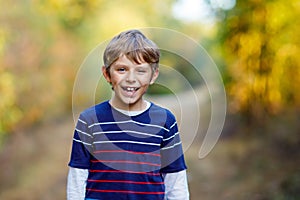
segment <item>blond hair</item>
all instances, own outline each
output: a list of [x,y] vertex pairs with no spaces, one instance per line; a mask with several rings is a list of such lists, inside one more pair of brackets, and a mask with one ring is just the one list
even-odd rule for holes
[[149,39],[142,33],[138,30],[130,30],[122,32],[116,36],[110,41],[105,50],[103,56],[103,61],[107,71],[113,63],[122,55],[125,55],[129,59],[135,63],[139,64],[143,62],[149,63],[153,70],[157,69],[159,64],[160,53],[159,49],[155,43]]

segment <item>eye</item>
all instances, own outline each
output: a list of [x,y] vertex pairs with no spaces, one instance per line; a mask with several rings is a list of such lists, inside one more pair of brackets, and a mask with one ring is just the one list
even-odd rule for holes
[[137,71],[138,73],[142,74],[147,72],[147,70],[143,68],[138,68]]
[[116,69],[118,72],[125,72],[127,70],[123,67],[120,67]]
[[138,70],[139,73],[145,73],[147,71],[145,70]]

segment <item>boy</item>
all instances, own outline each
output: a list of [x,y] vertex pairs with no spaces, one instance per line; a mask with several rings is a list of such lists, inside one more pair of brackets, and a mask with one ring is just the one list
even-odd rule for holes
[[80,114],[75,130],[71,155],[67,189],[67,199],[72,200],[109,200],[162,200],[166,199],[179,200],[189,200],[189,195],[186,176],[186,168],[176,120],[171,112],[143,99],[144,94],[149,86],[154,83],[159,73],[158,69],[160,54],[158,47],[138,30],[130,30],[121,33],[113,38],[107,46],[103,55],[104,63],[102,70],[104,77],[112,86],[113,94],[111,99],[87,109]]

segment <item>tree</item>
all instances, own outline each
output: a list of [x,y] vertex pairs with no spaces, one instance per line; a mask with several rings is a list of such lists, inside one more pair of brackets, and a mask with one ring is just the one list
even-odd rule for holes
[[227,86],[229,96],[231,99],[230,109],[241,112],[250,118],[255,119],[260,119],[267,115],[277,114],[285,108],[292,106],[299,108],[300,104],[300,95],[299,90],[300,76],[300,59],[299,55],[300,51],[300,41],[299,37],[300,31],[299,27],[300,23],[300,6],[298,0],[292,0],[288,2],[281,0],[270,1],[254,0],[247,1],[238,1],[235,8],[227,12],[224,20],[220,24],[220,32],[229,79]]
[[121,1],[81,0],[69,0],[65,1],[55,0],[44,1],[39,0],[31,1],[1,1],[0,24],[0,110],[0,142],[2,136],[13,131],[14,127],[20,128],[32,125],[47,118],[52,118],[71,111],[72,95],[72,89],[76,73],[88,52],[100,43],[105,41],[124,29],[166,25],[171,29],[174,21],[170,13],[170,5],[175,0],[159,1],[138,1],[130,0],[126,2]]

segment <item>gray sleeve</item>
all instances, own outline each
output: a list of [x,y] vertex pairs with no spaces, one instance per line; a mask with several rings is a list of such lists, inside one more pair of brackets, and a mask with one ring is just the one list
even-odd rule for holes
[[172,173],[168,173],[164,174],[165,190],[165,200],[189,200],[189,193],[187,179],[186,170],[183,170],[178,172]]
[[86,169],[82,169],[70,167],[69,170],[67,184],[67,200],[84,200],[85,198],[86,184],[88,176],[88,170]]

